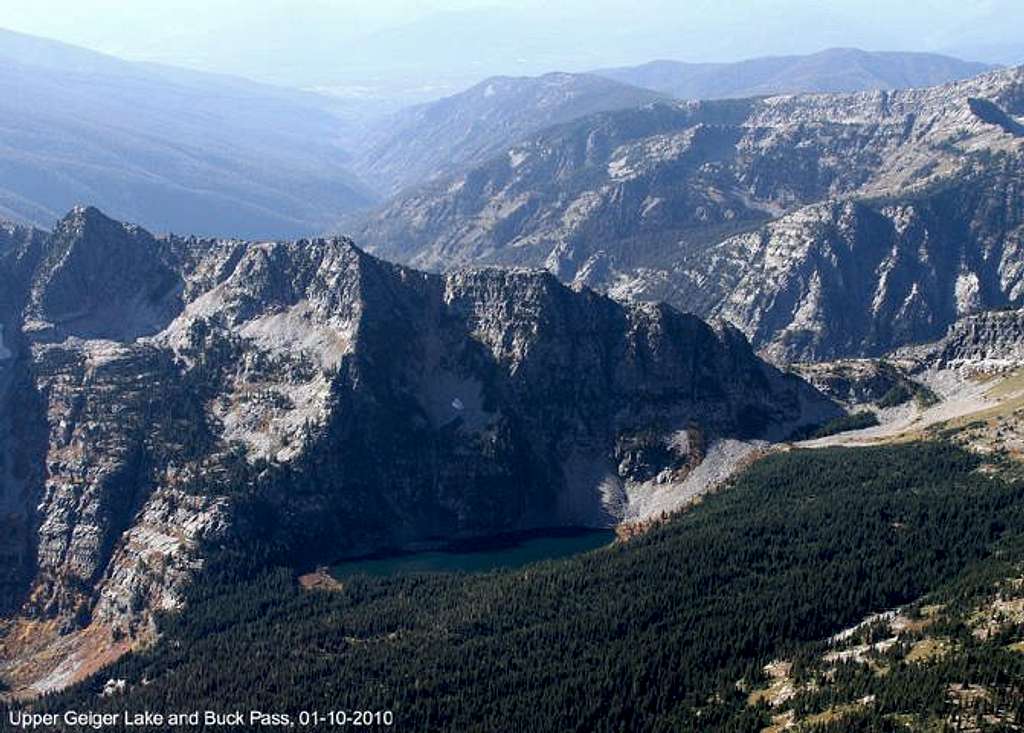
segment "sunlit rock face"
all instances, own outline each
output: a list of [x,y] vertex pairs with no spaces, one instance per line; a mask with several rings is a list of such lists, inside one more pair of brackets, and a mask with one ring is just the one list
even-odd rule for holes
[[950,326],[946,334],[936,342],[902,349],[895,356],[908,360],[921,368],[944,369],[966,368],[972,371],[1001,371],[1017,369],[1024,363],[1024,309],[1005,309],[977,313],[963,317]]

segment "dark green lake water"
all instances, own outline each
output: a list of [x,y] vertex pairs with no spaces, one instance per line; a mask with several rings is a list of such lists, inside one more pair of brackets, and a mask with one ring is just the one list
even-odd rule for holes
[[612,530],[564,530],[550,533],[534,533],[485,539],[458,545],[441,550],[377,556],[343,562],[332,567],[332,574],[339,578],[363,574],[377,577],[401,574],[465,572],[476,573],[505,568],[519,568],[539,561],[575,555],[609,545],[616,538]]

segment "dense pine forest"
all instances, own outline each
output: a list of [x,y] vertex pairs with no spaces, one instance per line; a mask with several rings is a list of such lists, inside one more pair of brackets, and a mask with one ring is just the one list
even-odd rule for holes
[[[259,710],[288,713],[354,710],[393,710],[395,731],[599,731],[760,730],[777,712],[750,694],[769,683],[763,668],[774,659],[792,659],[799,679],[823,677],[787,704],[810,714],[871,693],[878,708],[821,720],[823,729],[898,730],[910,722],[899,713],[919,705],[941,720],[948,716],[947,682],[997,685],[1018,724],[1022,722],[1022,655],[1007,650],[1007,635],[980,640],[952,617],[942,635],[964,637],[956,652],[923,666],[893,663],[890,675],[872,675],[870,665],[848,664],[829,681],[816,665],[828,637],[872,614],[945,592],[947,606],[971,607],[968,601],[1017,568],[1024,535],[1024,482],[1001,478],[978,458],[944,443],[778,453],[755,464],[730,486],[636,539],[578,557],[479,575],[428,575],[346,579],[338,590],[302,590],[292,569],[226,556],[195,587],[187,613],[162,618],[162,637],[151,649],[130,655],[84,684],[33,705],[36,710]],[[102,698],[99,693],[108,677],[128,680],[128,693]]]

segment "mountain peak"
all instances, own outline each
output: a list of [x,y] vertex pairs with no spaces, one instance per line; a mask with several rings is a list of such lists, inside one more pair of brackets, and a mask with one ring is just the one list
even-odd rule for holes
[[146,230],[136,224],[123,222],[114,219],[93,205],[75,205],[57,222],[53,233],[60,235],[57,239],[72,237],[84,238],[80,241],[99,246],[106,246],[126,235],[139,237],[145,240],[152,240],[153,236]]
[[54,336],[102,337],[128,341],[141,335],[154,333],[172,317],[177,308],[177,291],[181,283],[168,265],[163,247],[150,233],[140,227],[118,222],[92,206],[75,206],[55,227],[47,252],[34,278],[30,308],[36,330],[52,331]]
[[76,204],[58,221],[58,228],[65,226],[75,227],[84,225],[91,222],[104,221],[112,222],[114,221],[97,208],[90,205]]

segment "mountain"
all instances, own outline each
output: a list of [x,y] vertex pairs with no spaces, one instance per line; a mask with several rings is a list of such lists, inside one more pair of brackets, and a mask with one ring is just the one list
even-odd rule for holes
[[658,94],[594,76],[582,74],[551,73],[538,77],[496,77],[488,79],[461,93],[433,102],[402,110],[383,122],[372,132],[366,145],[353,161],[352,168],[382,193],[393,193],[410,185],[426,182],[474,163],[480,163],[523,137],[546,127],[603,111],[639,106],[662,99]]
[[586,283],[620,298],[664,300],[703,317],[723,318],[737,325],[762,353],[780,362],[884,353],[899,345],[936,339],[962,314],[1024,301],[1024,269],[1020,268],[1023,214],[1019,204],[1024,172],[1024,67],[925,89],[654,104],[642,108],[602,113],[541,131],[467,171],[396,197],[367,217],[355,237],[380,256],[435,270],[481,263],[543,266],[567,282]]
[[795,376],[785,375],[755,357],[744,337],[727,325],[715,328],[662,304],[623,305],[587,289],[565,287],[546,271],[478,269],[434,276],[382,262],[342,238],[264,242],[153,236],[140,227],[112,221],[94,208],[76,208],[49,233],[13,227],[2,230],[0,266],[7,287],[0,312],[5,347],[0,364],[3,481],[6,610],[42,630],[22,646],[4,648],[4,674],[39,691],[68,684],[68,668],[23,668],[26,659],[46,659],[47,644],[75,646],[78,664],[110,646],[147,637],[155,610],[179,608],[184,591],[214,548],[269,549],[280,559],[310,564],[375,550],[541,527],[606,526],[640,514],[653,495],[667,508],[693,494],[684,492],[689,475],[721,441],[783,438],[797,426],[833,418],[839,409]]
[[30,224],[47,225],[76,203],[90,203],[162,231],[174,230],[259,237],[290,236],[320,232],[342,211],[370,203],[374,198],[345,167],[350,155],[345,150],[355,131],[319,97],[227,77],[124,61],[70,46],[0,30],[0,215]]
[[493,77],[459,94],[402,110],[375,125],[354,156],[351,167],[382,195],[393,195],[405,188],[437,180],[500,153],[534,132],[600,112],[631,108],[667,101],[667,97],[710,99],[745,97],[777,93],[825,91],[837,92],[929,86],[976,75],[992,67],[938,55],[906,53],[870,53],[852,49],[834,49],[807,56],[771,57],[730,64],[689,64],[661,61],[637,67],[597,71],[592,74],[549,73],[538,77]]
[[728,63],[690,63],[660,60],[636,66],[597,70],[593,73],[621,82],[650,89],[682,99],[713,99],[824,92],[852,92],[882,89],[886,90],[938,85],[978,75],[994,68],[989,64],[970,62],[939,54],[900,52],[870,52],[852,48],[832,48],[808,55],[773,56]]
[[536,75],[557,69],[574,72],[602,67],[633,65],[655,58],[718,59],[725,60],[811,52],[841,44],[874,49],[940,50],[960,57],[1007,64],[1024,62],[1012,49],[1021,49],[1016,30],[1024,24],[1024,12],[1015,0],[986,0],[952,5],[946,0],[922,0],[864,8],[864,0],[838,0],[827,5],[811,0],[784,0],[769,13],[752,12],[757,6],[697,0],[684,4],[670,0],[603,0],[598,4],[576,0],[557,3],[462,2],[424,3],[331,3],[320,0],[262,3],[257,12],[241,17],[234,2],[194,3],[202,12],[183,12],[181,5],[147,8],[146,12],[87,18],[88,22],[27,7],[13,8],[4,21],[92,48],[113,49],[129,57],[225,72],[293,87],[348,87],[354,94],[396,85],[428,93],[440,84],[458,90],[494,74]]

